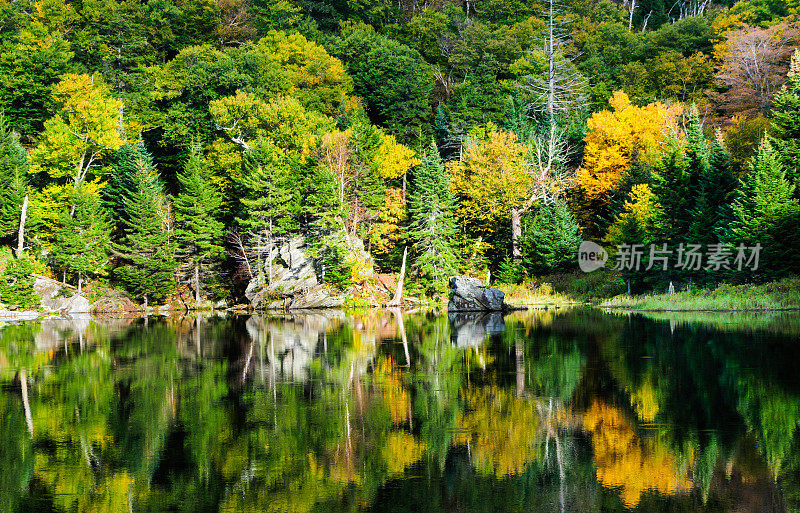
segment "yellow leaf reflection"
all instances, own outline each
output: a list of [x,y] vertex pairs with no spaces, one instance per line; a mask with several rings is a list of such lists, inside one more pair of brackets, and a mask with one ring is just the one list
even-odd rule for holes
[[667,495],[676,493],[691,486],[691,482],[681,474],[677,461],[665,446],[652,439],[642,439],[634,432],[634,427],[622,411],[615,407],[595,401],[584,417],[584,427],[591,435],[598,480],[606,487],[621,488],[620,497],[627,507],[636,507],[645,491],[656,491]]

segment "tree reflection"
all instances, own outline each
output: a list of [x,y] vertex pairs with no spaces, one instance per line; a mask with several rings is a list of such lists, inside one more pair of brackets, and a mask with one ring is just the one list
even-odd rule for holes
[[104,322],[86,319],[2,325],[0,339],[0,511],[350,511],[354,510],[503,511],[665,511],[782,511],[800,508],[800,383],[793,364],[800,351],[784,329],[771,330],[762,324],[645,318],[578,310],[516,313],[486,327],[436,314],[371,311],[355,314],[332,312],[227,319],[194,317]]

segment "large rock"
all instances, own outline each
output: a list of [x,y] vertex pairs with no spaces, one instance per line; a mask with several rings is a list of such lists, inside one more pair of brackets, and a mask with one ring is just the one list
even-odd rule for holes
[[279,247],[273,249],[264,261],[266,262],[259,276],[252,278],[244,294],[255,309],[281,309],[285,310],[331,308],[338,308],[344,303],[345,295],[334,292],[332,288],[321,281],[321,266],[318,261],[308,255],[308,247],[303,239],[294,239]]
[[448,318],[450,323],[451,337],[451,343],[459,348],[463,348],[480,346],[487,338],[490,335],[502,334],[505,329],[505,324],[503,314],[499,312],[448,312]]
[[504,293],[498,289],[490,288],[483,284],[480,280],[464,276],[456,276],[450,278],[449,282],[450,288],[448,311],[453,312],[488,311],[503,311],[509,309],[504,300]]
[[65,313],[70,314],[90,312],[90,302],[85,298],[76,294],[76,289],[73,287],[48,277],[37,275],[33,287],[34,291],[41,299],[41,307],[47,311],[53,313]]

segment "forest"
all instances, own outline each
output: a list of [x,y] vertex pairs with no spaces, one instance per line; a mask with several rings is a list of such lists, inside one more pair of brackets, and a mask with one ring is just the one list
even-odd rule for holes
[[[653,266],[658,256],[644,249],[642,270],[621,268],[598,271],[609,295],[662,289],[670,282],[683,289],[729,283],[768,283],[800,272],[800,2],[796,0],[600,0],[397,0],[74,0],[0,0],[0,303],[35,308],[34,275],[51,276],[97,296],[114,288],[145,304],[162,304],[183,287],[195,297],[240,302],[247,284],[270,268],[275,250],[291,240],[305,240],[328,285],[345,291],[364,278],[364,265],[381,274],[399,275],[412,295],[441,297],[452,274],[468,274],[497,283],[524,284],[537,277],[558,275],[581,281],[577,258],[581,240],[594,240],[616,254],[626,247],[699,248],[717,253],[716,265]],[[737,248],[761,248],[759,264],[743,271],[733,266]]]

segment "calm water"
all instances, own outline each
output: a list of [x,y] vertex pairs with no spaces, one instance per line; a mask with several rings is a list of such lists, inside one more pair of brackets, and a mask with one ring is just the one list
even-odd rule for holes
[[3,325],[0,332],[0,512],[201,511],[245,512],[426,511],[708,511],[757,512],[800,511],[800,317],[794,314],[736,316],[723,314],[647,317],[587,310],[516,313],[505,317],[460,317],[382,312],[349,315],[333,312],[274,317],[151,318],[107,321],[59,320]]

